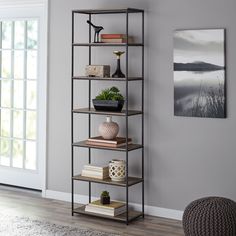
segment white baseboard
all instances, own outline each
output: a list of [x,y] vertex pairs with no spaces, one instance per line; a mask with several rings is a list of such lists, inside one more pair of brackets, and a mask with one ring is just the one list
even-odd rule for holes
[[[178,220],[182,220],[183,212],[183,211],[176,210],[164,208],[162,208],[154,206],[145,205],[145,214],[153,216],[161,217],[165,218]],[[45,196],[46,198],[58,200],[70,202],[71,200],[71,194],[69,193],[61,192],[50,190],[46,190],[45,192]],[[74,196],[74,201],[77,203],[86,204],[88,201],[88,196],[76,194]],[[130,203],[130,206],[134,208],[135,210],[139,210],[141,209],[141,205],[136,203]],[[96,198],[92,197],[92,201],[93,200]]]

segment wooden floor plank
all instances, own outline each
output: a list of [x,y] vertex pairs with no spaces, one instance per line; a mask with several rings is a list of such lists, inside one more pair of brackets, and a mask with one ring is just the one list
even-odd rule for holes
[[0,212],[6,214],[30,217],[34,219],[43,220],[53,223],[75,227],[79,227],[79,226],[95,230],[105,231],[109,233],[118,233],[124,236],[184,236],[181,222],[176,220],[171,220],[157,217],[147,216],[143,219],[141,218],[133,222],[127,226],[123,223],[80,215],[71,216],[71,212],[70,203],[54,200],[41,198],[40,193],[22,190],[6,187],[0,185]]

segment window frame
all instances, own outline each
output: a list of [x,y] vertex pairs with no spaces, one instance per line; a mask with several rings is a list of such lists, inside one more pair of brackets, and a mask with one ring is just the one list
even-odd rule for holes
[[37,147],[38,151],[37,154],[41,161],[40,162],[38,167],[40,171],[41,184],[40,189],[42,192],[42,196],[45,197],[46,189],[46,155],[47,125],[47,120],[46,122],[47,114],[47,66],[48,34],[48,0],[5,0],[0,2],[0,11],[1,15],[0,20],[8,20],[6,19],[15,20],[31,18],[38,18],[39,24],[39,29],[38,60],[40,60],[40,63],[38,63],[38,81],[37,89],[38,95],[37,108],[38,112],[37,119],[39,121],[37,125],[37,138],[38,142]]

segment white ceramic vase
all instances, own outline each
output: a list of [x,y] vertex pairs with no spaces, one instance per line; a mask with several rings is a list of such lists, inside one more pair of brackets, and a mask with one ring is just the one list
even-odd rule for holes
[[113,159],[113,160],[109,162],[109,177],[110,177],[112,181],[125,181],[126,177],[126,162],[123,160],[119,160]]
[[98,128],[99,133],[103,138],[108,140],[113,139],[116,137],[119,131],[119,127],[117,123],[112,121],[112,117],[111,116],[107,116],[109,117],[106,117],[106,122],[103,122],[103,123],[99,125],[99,130]]

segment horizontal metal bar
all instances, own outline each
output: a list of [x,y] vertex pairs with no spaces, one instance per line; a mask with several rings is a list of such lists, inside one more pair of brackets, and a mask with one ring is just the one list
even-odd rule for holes
[[115,46],[113,47],[120,46],[118,47],[125,46],[140,47],[145,46],[141,43],[128,43],[130,44],[124,43],[72,43],[74,44],[71,46],[75,47],[80,47],[78,46],[82,47],[91,46],[96,47],[100,47]]
[[137,77],[121,78],[105,77],[96,77],[80,76],[73,76],[72,79],[75,80],[83,80],[94,81],[92,80],[101,81],[111,81],[109,82],[118,81],[125,82],[126,80],[131,81],[142,81],[143,79],[143,77]]
[[129,8],[125,8],[123,9],[93,9],[79,10],[75,10],[71,11],[74,13],[85,14],[123,14],[128,12],[129,13],[141,13],[145,11],[141,9]]

